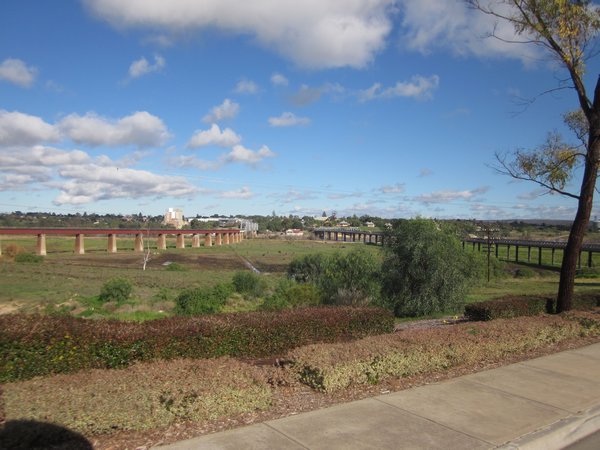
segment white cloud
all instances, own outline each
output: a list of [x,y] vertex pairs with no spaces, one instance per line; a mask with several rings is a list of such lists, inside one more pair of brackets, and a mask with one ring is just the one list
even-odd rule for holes
[[269,124],[274,127],[285,127],[303,125],[307,125],[310,123],[310,119],[306,117],[297,117],[294,113],[290,112],[284,112],[278,117],[270,117],[268,120]]
[[235,93],[244,94],[253,94],[257,93],[259,89],[257,84],[255,82],[248,80],[242,80],[237,83],[237,84],[234,90]]
[[222,192],[222,193],[218,196],[222,198],[233,199],[248,199],[254,197],[255,194],[247,187],[245,186],[238,190]]
[[33,84],[37,75],[37,69],[32,66],[27,66],[22,60],[18,59],[8,58],[3,61],[0,65],[0,80],[4,80],[24,88],[31,87]]
[[407,97],[419,99],[431,99],[433,95],[433,91],[437,89],[439,85],[439,78],[436,74],[429,77],[425,77],[418,75],[414,75],[410,82],[404,82],[398,81],[394,86],[383,89],[381,83],[376,83],[366,90],[359,91],[358,97],[360,101],[367,101],[377,99],[387,99],[397,97]]
[[115,121],[99,116],[94,113],[88,113],[83,116],[72,114],[67,116],[59,122],[58,126],[63,133],[76,143],[94,146],[105,146],[114,147],[126,145],[134,145],[138,147],[156,147],[164,144],[170,136],[166,126],[160,118],[142,110]]
[[207,123],[213,123],[218,122],[225,119],[231,119],[237,116],[240,108],[239,104],[234,102],[229,99],[225,99],[221,105],[216,106],[212,108],[210,113],[204,116],[202,120]]
[[217,124],[212,124],[210,130],[196,130],[186,146],[189,148],[197,148],[212,145],[223,147],[231,147],[240,143],[241,137],[235,133],[232,129],[228,128],[221,130]]
[[[486,38],[492,31],[505,41],[526,41],[527,36],[520,37],[516,35],[513,26],[500,20],[497,24],[494,18],[467,7],[466,2],[441,0],[421,0],[417,2],[410,0],[400,0],[399,3],[402,14],[401,29],[401,45],[406,48],[426,53],[439,49],[444,50],[448,49],[457,55],[464,56],[473,55],[486,58],[500,56],[520,59],[528,65],[538,54],[539,49],[534,46],[526,45],[517,45],[494,38]],[[507,2],[496,2],[496,7],[507,13]]]
[[289,83],[288,79],[283,75],[279,73],[274,73],[271,77],[270,79],[272,84],[276,86],[287,86]]
[[387,185],[383,186],[380,188],[380,192],[386,194],[396,194],[403,193],[405,189],[405,187],[404,183],[397,183],[393,185]]
[[172,157],[167,160],[168,164],[175,167],[184,168],[193,168],[201,170],[216,170],[222,166],[221,162],[210,161],[202,160],[192,155],[188,156],[181,155]]
[[416,200],[426,204],[437,203],[446,203],[458,200],[473,200],[477,196],[488,191],[489,187],[481,187],[476,189],[470,190],[458,191],[450,190],[438,191],[417,196]]
[[9,112],[4,110],[0,110],[0,146],[31,145],[46,142],[57,142],[60,138],[60,134],[56,127],[46,122],[39,117],[26,114],[19,112]]
[[234,146],[231,152],[226,155],[223,159],[224,162],[237,162],[252,165],[254,165],[266,158],[274,157],[277,155],[264,145],[257,151],[253,151],[244,147],[244,146],[238,144]]
[[128,73],[130,78],[136,78],[140,77],[149,73],[161,71],[165,67],[166,63],[165,59],[159,55],[154,55],[154,64],[151,64],[145,57],[141,57],[141,58],[131,63]]
[[338,95],[343,94],[346,90],[344,87],[336,83],[326,83],[318,87],[313,87],[306,85],[302,85],[298,91],[290,97],[292,103],[297,106],[305,106],[317,101],[325,94]]
[[160,29],[176,32],[183,30],[217,28],[236,35],[253,35],[258,43],[279,53],[303,67],[318,68],[328,68],[349,66],[359,68],[368,65],[377,53],[384,48],[386,39],[392,28],[390,17],[395,0],[305,0],[300,2],[293,0],[256,0],[249,2],[241,2],[234,0],[204,0],[200,2],[185,0],[172,0],[168,2],[161,0],[86,0],[87,5],[93,14],[119,27],[140,27],[153,30]]

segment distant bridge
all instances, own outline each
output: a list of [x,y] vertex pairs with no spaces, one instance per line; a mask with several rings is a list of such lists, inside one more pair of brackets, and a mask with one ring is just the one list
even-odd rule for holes
[[[510,239],[490,238],[489,240],[485,238],[467,238],[462,241],[463,249],[468,244],[472,245],[473,249],[477,248],[478,251],[489,251],[494,253],[497,258],[501,255],[500,246],[506,247],[506,260],[510,259],[511,246],[514,250],[515,262],[523,261],[523,255],[520,256],[520,249],[527,249],[527,262],[531,262],[531,249],[537,249],[537,264],[542,266],[542,256],[543,250],[549,250],[551,254],[551,265],[554,265],[555,257],[555,251],[558,249],[563,251],[566,247],[566,242],[562,241],[544,241],[526,240]],[[581,251],[579,255],[579,267],[582,267],[582,253],[587,252],[587,267],[593,267],[593,253],[600,253],[600,244],[596,243],[584,243]]]
[[384,236],[384,232],[377,232],[363,231],[359,228],[347,227],[321,227],[313,229],[313,233],[317,239],[324,240],[348,242],[360,242],[376,244],[383,244]]
[[117,253],[117,236],[135,236],[134,250],[142,253],[144,249],[143,237],[157,237],[157,249],[166,249],[166,235],[176,235],[176,248],[185,248],[185,236],[191,236],[191,247],[200,247],[200,237],[204,237],[204,246],[212,246],[214,237],[214,245],[227,245],[241,242],[242,234],[239,229],[214,229],[210,230],[188,229],[183,230],[167,229],[103,229],[81,228],[0,228],[0,236],[24,236],[37,235],[36,251],[37,255],[46,255],[46,236],[71,236],[75,237],[74,254],[85,254],[84,236],[108,236],[107,252],[112,253]]

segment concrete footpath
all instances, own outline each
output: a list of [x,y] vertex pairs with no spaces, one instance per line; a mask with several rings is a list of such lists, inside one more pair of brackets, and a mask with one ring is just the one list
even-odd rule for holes
[[156,448],[162,450],[215,449],[441,449],[487,449],[491,448],[562,449],[600,430],[600,343],[592,345],[416,388],[388,394],[223,432],[208,435]]

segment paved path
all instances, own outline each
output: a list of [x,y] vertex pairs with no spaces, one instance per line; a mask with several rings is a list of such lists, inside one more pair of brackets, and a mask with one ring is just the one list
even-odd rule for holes
[[162,447],[156,450],[219,449],[422,449],[484,449],[495,448],[562,449],[600,430],[600,343],[582,348],[563,352],[442,382],[353,402],[219,433],[212,434]]

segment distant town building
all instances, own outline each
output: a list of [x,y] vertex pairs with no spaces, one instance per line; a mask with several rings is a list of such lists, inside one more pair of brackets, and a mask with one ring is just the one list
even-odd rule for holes
[[374,228],[375,226],[375,224],[374,223],[369,221],[370,222],[367,222],[365,223],[366,227],[370,228]]
[[167,212],[165,213],[163,223],[166,225],[172,225],[177,229],[181,229],[185,223],[182,210],[177,208],[169,208]]
[[299,229],[287,229],[285,233],[286,236],[298,237],[302,237],[303,235],[303,230]]

